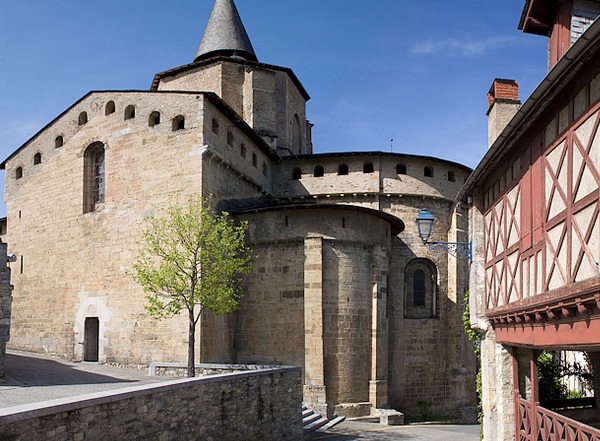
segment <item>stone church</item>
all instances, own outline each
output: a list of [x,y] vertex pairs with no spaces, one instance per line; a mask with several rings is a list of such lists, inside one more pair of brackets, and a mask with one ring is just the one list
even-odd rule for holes
[[155,362],[185,362],[187,347],[187,316],[158,321],[146,316],[144,293],[132,280],[131,269],[141,235],[141,221],[148,215],[160,215],[173,197],[184,199],[192,193],[212,195],[217,207],[249,222],[248,240],[256,256],[238,312],[225,316],[204,315],[199,326],[199,361],[298,365],[303,367],[304,402],[324,412],[359,416],[387,407],[419,415],[419,402],[431,403],[431,413],[469,418],[474,414],[476,361],[462,328],[463,297],[468,288],[468,261],[426,249],[417,235],[415,219],[424,206],[436,217],[433,239],[453,242],[466,228],[466,215],[454,201],[471,170],[461,164],[426,156],[373,152],[312,153],[311,127],[305,112],[309,94],[290,68],[260,63],[232,0],[217,0],[193,62],[156,75],[149,91],[92,91],[70,106],[5,160],[8,252],[17,255],[12,267],[13,298],[10,348],[76,360],[139,365]]

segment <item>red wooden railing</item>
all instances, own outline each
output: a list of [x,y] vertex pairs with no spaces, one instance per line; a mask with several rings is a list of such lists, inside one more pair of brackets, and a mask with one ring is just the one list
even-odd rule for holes
[[600,430],[551,411],[540,406],[535,406],[533,411],[531,402],[518,397],[516,405],[516,441],[600,441]]

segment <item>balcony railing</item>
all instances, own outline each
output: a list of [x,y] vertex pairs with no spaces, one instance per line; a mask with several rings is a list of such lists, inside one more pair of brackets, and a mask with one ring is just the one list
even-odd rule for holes
[[516,440],[521,441],[600,441],[600,430],[597,429],[539,406],[532,407],[530,402],[519,397],[518,396],[516,406]]

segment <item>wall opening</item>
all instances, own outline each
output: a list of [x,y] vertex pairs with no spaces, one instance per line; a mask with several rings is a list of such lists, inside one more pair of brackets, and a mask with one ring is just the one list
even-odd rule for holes
[[99,321],[98,317],[86,317],[84,327],[84,361],[89,362],[97,362],[99,358]]

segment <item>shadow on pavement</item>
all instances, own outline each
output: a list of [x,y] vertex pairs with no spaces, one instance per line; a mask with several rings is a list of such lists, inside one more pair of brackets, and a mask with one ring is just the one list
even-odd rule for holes
[[3,386],[15,385],[31,387],[36,386],[50,386],[67,385],[134,382],[136,380],[124,379],[81,370],[78,370],[76,365],[67,364],[63,362],[7,353],[5,362],[6,382],[0,383]]

